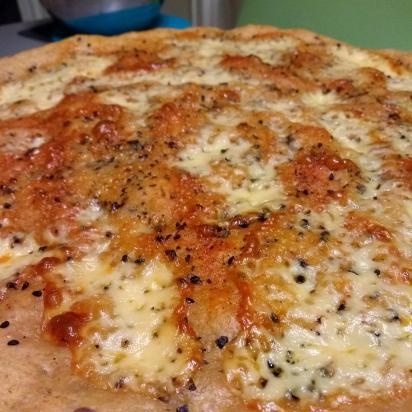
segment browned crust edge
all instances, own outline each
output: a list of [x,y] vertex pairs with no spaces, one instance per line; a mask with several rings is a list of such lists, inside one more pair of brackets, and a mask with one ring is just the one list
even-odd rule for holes
[[[215,28],[205,27],[192,28],[183,30],[169,29],[158,29],[141,32],[132,32],[112,37],[89,35],[77,35],[61,41],[18,53],[18,54],[0,59],[0,85],[12,81],[22,79],[30,74],[29,70],[33,67],[46,69],[62,62],[74,53],[92,53],[96,54],[113,52],[120,49],[126,49],[136,44],[141,44],[148,40],[152,42],[170,38],[178,39],[188,35],[192,38],[217,35],[225,33],[240,40],[263,34],[280,34],[291,35],[305,41],[330,43],[344,43],[322,35],[303,29],[289,29],[285,30],[270,26],[258,25],[249,25],[226,31]],[[368,50],[382,55],[393,58],[408,69],[412,71],[412,53],[390,50]]]

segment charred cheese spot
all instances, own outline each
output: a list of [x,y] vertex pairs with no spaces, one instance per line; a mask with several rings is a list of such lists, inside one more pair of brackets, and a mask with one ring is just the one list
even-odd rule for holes
[[136,51],[132,53],[128,53],[121,55],[115,63],[106,68],[105,73],[108,74],[121,72],[126,71],[140,71],[138,70],[149,71],[158,70],[164,67],[171,67],[173,64],[173,59],[164,60],[159,58],[157,54],[148,52],[144,50]]
[[[322,147],[314,146],[307,151],[300,154],[289,164],[282,166],[280,170],[280,175],[285,187],[291,196],[296,196],[297,202],[317,208],[322,208],[322,206],[332,201],[345,202],[349,193],[350,186],[355,180],[359,169],[353,162],[348,159],[344,159]],[[333,179],[329,178],[332,174]]]

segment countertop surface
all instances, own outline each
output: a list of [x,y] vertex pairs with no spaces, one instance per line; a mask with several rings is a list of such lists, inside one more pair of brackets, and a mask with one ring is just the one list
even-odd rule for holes
[[31,36],[19,34],[21,32],[26,32],[34,27],[38,26],[38,23],[29,23],[16,23],[4,25],[0,25],[0,56],[12,55],[18,52],[28,49],[40,46],[46,43],[48,41],[39,37]]
[[[11,55],[24,50],[37,47],[50,42],[60,40],[76,33],[70,30],[60,23],[49,19],[40,21],[20,23],[16,23],[5,25],[0,25],[0,57]],[[161,13],[155,23],[155,27],[162,27],[182,29],[192,26],[189,21],[178,16],[165,14]]]

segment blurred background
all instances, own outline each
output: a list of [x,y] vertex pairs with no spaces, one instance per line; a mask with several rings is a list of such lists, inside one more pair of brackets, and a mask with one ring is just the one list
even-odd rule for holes
[[124,31],[157,27],[168,27],[183,28],[191,26],[214,26],[224,28],[229,28],[252,23],[273,25],[284,28],[306,28],[359,46],[375,48],[395,48],[412,52],[412,0],[164,0],[0,0],[0,55],[12,54],[18,51],[37,46],[46,42],[58,40],[76,32],[96,32],[104,34],[115,34]]

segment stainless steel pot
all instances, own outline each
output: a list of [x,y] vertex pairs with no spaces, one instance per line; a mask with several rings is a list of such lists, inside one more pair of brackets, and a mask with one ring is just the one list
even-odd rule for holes
[[62,21],[68,26],[77,32],[108,34],[113,34],[131,30],[137,30],[149,27],[159,15],[161,5],[164,0],[40,0],[43,5],[50,13],[54,17]]

